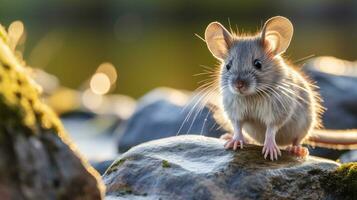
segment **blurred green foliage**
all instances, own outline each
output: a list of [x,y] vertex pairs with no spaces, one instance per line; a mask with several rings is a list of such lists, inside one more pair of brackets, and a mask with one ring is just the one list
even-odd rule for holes
[[42,68],[58,77],[63,85],[75,88],[83,87],[101,62],[112,62],[118,70],[118,79],[116,92],[127,94],[137,97],[157,86],[168,86],[186,89],[194,89],[198,87],[197,82],[205,78],[191,76],[203,71],[201,65],[214,66],[217,62],[212,58],[203,42],[193,35],[197,33],[202,36],[206,26],[209,22],[217,20],[228,26],[228,17],[234,30],[237,25],[240,31],[256,32],[266,19],[275,15],[284,15],[291,19],[295,26],[295,34],[291,45],[287,53],[287,57],[294,61],[309,55],[332,55],[345,59],[356,60],[357,44],[357,5],[356,1],[337,1],[327,0],[309,1],[305,0],[299,1],[288,0],[284,1],[237,1],[233,0],[225,1],[208,0],[204,1],[190,1],[186,0],[178,1],[169,0],[149,1],[144,0],[130,1],[87,1],[71,0],[61,1],[57,0],[48,1],[42,0],[32,1],[6,0],[1,3],[0,10],[0,22],[6,26],[14,20],[22,20],[27,28],[26,42],[23,46],[24,56],[30,66]]

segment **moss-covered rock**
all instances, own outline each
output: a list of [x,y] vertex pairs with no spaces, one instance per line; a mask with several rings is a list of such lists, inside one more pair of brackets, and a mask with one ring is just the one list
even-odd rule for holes
[[355,163],[347,163],[342,165],[336,169],[336,170],[326,174],[321,180],[324,184],[325,188],[329,191],[336,194],[342,199],[357,199],[357,162],[353,162]]
[[100,199],[103,197],[104,187],[101,182],[98,175],[76,151],[74,146],[68,138],[66,133],[62,125],[57,116],[53,113],[51,109],[42,102],[40,97],[41,89],[28,75],[29,68],[26,67],[24,63],[9,46],[11,38],[7,34],[4,28],[0,25],[0,189],[0,197],[7,199]]

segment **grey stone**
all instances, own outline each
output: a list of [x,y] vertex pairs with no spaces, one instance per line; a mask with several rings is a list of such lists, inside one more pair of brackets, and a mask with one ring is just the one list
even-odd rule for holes
[[[226,132],[223,128],[219,126],[212,113],[216,108],[215,104],[207,103],[201,111],[198,104],[194,107],[199,98],[200,97],[192,97],[189,93],[177,90],[166,88],[158,88],[148,93],[138,101],[137,108],[132,116],[118,131],[120,136],[118,146],[119,152],[123,152],[134,146],[147,141],[178,135],[187,134],[200,134],[214,137],[218,137]],[[191,110],[193,115],[188,116]],[[188,115],[187,121],[185,120]]]
[[357,150],[353,150],[348,152],[347,152],[343,154],[339,157],[340,162],[343,163],[353,162],[357,162]]
[[[309,62],[309,64],[305,67],[308,75],[314,80],[319,87],[320,94],[323,100],[323,106],[327,108],[322,117],[323,124],[325,128],[332,129],[348,129],[357,128],[357,83],[357,76],[352,73],[344,73],[336,75],[337,74],[327,73],[316,66],[316,60],[324,58],[325,57],[319,57]],[[357,65],[350,61],[350,68],[357,68]],[[342,64],[345,62],[343,60],[338,60],[340,62],[334,62]],[[347,66],[333,66],[336,68],[342,68]]]
[[[330,57],[318,57],[309,61],[305,67],[305,70],[311,79],[314,80],[319,87],[318,91],[319,91],[323,100],[322,104],[327,109],[322,116],[322,122],[325,129],[356,129],[357,127],[357,73],[357,63],[342,60]],[[310,154],[331,159],[338,159],[345,151],[322,148],[315,148],[310,150]],[[339,74],[327,73],[332,69],[338,69]],[[324,59],[330,62],[320,62]]]
[[187,135],[167,138],[149,142],[134,147],[119,157],[106,172],[103,177],[104,182],[107,188],[107,199],[186,199],[202,199],[206,200],[215,199],[305,199],[328,199],[333,197],[324,189],[320,181],[321,177],[338,166],[335,162],[311,156],[303,160],[292,156],[283,151],[282,157],[277,161],[265,160],[261,153],[261,147],[249,146],[236,152],[223,149],[224,140],[201,136]]
[[93,169],[96,169],[100,175],[103,175],[104,173],[113,162],[115,160],[105,160],[103,161],[102,161],[97,162],[93,161],[89,163],[95,168]]

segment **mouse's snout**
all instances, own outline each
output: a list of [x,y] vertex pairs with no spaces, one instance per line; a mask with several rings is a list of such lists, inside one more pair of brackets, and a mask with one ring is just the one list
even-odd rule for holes
[[235,87],[239,90],[240,90],[240,91],[245,89],[247,85],[247,82],[245,80],[237,79],[234,84]]
[[254,84],[249,78],[243,77],[239,77],[231,79],[230,87],[229,87],[232,92],[233,93],[242,95],[246,95],[250,94],[254,92]]

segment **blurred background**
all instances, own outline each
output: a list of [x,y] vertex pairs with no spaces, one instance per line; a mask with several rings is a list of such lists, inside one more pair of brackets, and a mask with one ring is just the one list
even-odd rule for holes
[[[114,160],[118,150],[122,152],[134,145],[149,140],[174,135],[182,129],[182,124],[188,114],[179,112],[191,97],[184,90],[192,91],[199,86],[198,82],[208,77],[193,75],[204,71],[200,65],[213,66],[218,63],[208,51],[204,42],[194,35],[203,35],[206,27],[211,21],[219,21],[229,28],[229,20],[233,28],[245,32],[256,33],[268,18],[278,15],[286,16],[293,22],[295,30],[292,42],[285,56],[300,66],[307,62],[316,69],[328,74],[313,73],[312,77],[318,81],[323,97],[330,99],[323,104],[328,108],[327,114],[324,118],[325,127],[334,129],[357,128],[357,107],[355,101],[357,94],[355,87],[356,82],[357,36],[357,1],[349,0],[341,1],[335,0],[295,1],[291,0],[277,1],[238,1],[234,0],[220,1],[159,0],[155,1],[138,0],[134,1],[94,0],[81,1],[77,0],[38,0],[34,1],[2,0],[0,8],[0,23],[7,27],[14,21],[20,20],[25,26],[24,36],[20,39],[18,47],[28,65],[36,69],[34,75],[35,79],[43,86],[46,100],[58,113],[82,152],[92,161]],[[185,133],[197,132],[202,134],[209,114],[203,112],[205,116],[193,118],[186,128]],[[329,152],[326,157],[337,159],[342,154]],[[333,98],[347,94],[346,98],[341,100]],[[169,87],[174,89],[158,89],[150,91],[161,86]],[[196,126],[195,118],[204,123]],[[341,117],[347,119],[340,123],[336,123]],[[178,115],[174,120],[166,117]],[[218,137],[221,132],[211,134]],[[15,23],[14,28],[22,26]],[[338,83],[347,83],[342,87]],[[345,108],[338,105],[349,106]],[[171,128],[166,129],[170,123]]]
[[193,1],[183,0],[179,1],[167,0],[148,1],[144,0],[128,1],[101,0],[103,1],[55,0],[50,1],[42,0],[31,1],[3,0],[0,7],[0,19],[2,24],[8,26],[12,21],[21,20],[26,26],[26,43],[24,47],[24,58],[30,66],[41,68],[54,75],[60,77],[61,84],[73,88],[78,88],[82,86],[103,62],[111,62],[118,71],[118,78],[115,91],[135,97],[139,97],[149,90],[161,85],[191,90],[197,88],[197,81],[201,78],[191,76],[202,71],[201,65],[211,66],[216,63],[202,41],[193,35],[196,33],[202,35],[209,22],[217,20],[227,26],[229,18],[233,28],[237,26],[239,30],[255,33],[269,16],[282,15],[288,17],[294,23],[295,31],[292,43],[288,50],[287,55],[292,61],[311,55],[333,55],[342,59],[355,60],[357,56],[357,2],[352,0],[341,1],[335,0],[295,1],[291,0],[279,1],[237,1],[233,0],[221,1],[208,0],[204,1]]

